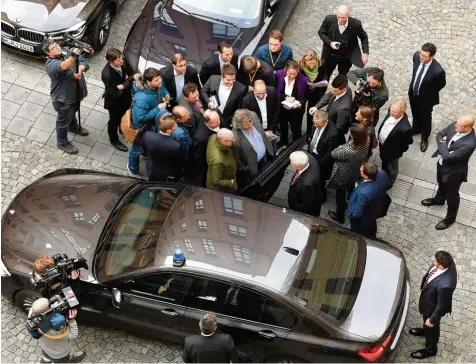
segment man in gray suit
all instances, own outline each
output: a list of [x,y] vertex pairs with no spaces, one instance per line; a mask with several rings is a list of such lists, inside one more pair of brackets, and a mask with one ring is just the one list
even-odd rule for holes
[[204,122],[203,114],[205,111],[205,109],[199,98],[199,91],[198,86],[194,83],[186,83],[183,88],[183,96],[179,100],[178,105],[185,107],[188,111],[190,115],[189,123],[193,130],[196,130],[200,124]]
[[438,157],[437,168],[437,175],[438,189],[435,197],[426,199],[420,202],[425,206],[440,205],[444,205],[446,199],[448,206],[446,217],[436,225],[436,230],[443,230],[449,227],[455,222],[460,202],[459,190],[462,182],[467,182],[468,167],[468,163],[471,156],[476,148],[476,138],[474,128],[475,120],[473,114],[464,114],[459,117],[457,122],[451,124],[437,134],[436,138],[438,149],[431,157]]
[[335,77],[331,85],[332,87],[332,91],[325,94],[317,104],[309,109],[309,113],[313,115],[317,109],[322,108],[327,105],[328,120],[336,126],[338,133],[339,141],[339,145],[345,144],[346,142],[345,136],[347,133],[350,126],[351,119],[352,99],[352,92],[348,86],[348,79],[343,75],[340,74]]
[[236,111],[233,117],[233,132],[235,140],[233,147],[235,156],[238,163],[238,184],[243,186],[258,173],[258,171],[266,165],[274,156],[272,145],[268,138],[272,135],[272,132],[264,130],[256,113],[245,109],[241,109]]

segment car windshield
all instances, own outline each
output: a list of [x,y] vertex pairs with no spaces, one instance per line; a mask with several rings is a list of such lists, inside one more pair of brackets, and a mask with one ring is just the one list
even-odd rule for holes
[[324,225],[313,225],[310,236],[308,245],[299,267],[293,284],[288,294],[295,300],[317,315],[335,326],[339,326],[346,320],[352,309],[359,291],[364,271],[366,256],[366,247],[364,241],[342,230],[338,230]]
[[175,0],[174,4],[183,9],[197,16],[219,21],[230,22],[241,28],[246,28],[256,26],[259,21],[260,12],[262,7],[262,0],[243,0],[239,1],[233,0]]
[[120,206],[115,218],[110,224],[106,225],[105,239],[96,270],[99,280],[105,280],[117,275],[153,265],[158,240],[169,213],[183,189],[181,186],[172,188],[152,186],[141,189],[124,204]]

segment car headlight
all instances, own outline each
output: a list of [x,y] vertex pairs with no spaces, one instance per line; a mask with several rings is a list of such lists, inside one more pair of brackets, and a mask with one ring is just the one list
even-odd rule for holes
[[54,39],[58,39],[56,40],[63,39],[64,33],[69,33],[72,37],[77,39],[81,38],[84,34],[86,30],[86,21],[82,21],[67,29],[57,32],[51,33],[49,34],[49,38]]
[[0,260],[0,273],[2,277],[7,277],[11,276],[11,275],[7,268],[4,264],[2,260]]

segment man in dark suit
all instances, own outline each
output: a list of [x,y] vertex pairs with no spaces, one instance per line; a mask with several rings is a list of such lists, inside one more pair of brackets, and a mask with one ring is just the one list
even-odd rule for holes
[[182,354],[182,358],[185,363],[239,363],[239,354],[230,335],[226,334],[220,334],[216,333],[217,326],[216,315],[213,313],[206,313],[199,323],[201,335],[195,335],[186,337]]
[[194,174],[195,176],[194,182],[202,186],[206,186],[206,179],[208,166],[207,163],[206,154],[209,138],[218,132],[220,124],[220,116],[216,111],[208,109],[203,114],[204,121],[199,124],[192,141],[192,146],[195,170]]
[[265,82],[261,80],[257,80],[254,84],[254,88],[253,92],[249,92],[243,99],[242,108],[250,110],[256,113],[262,125],[265,130],[273,132],[278,122],[279,111],[280,107],[279,97],[274,87],[266,86]]
[[238,70],[238,57],[233,51],[232,45],[225,41],[221,41],[217,47],[218,51],[218,55],[214,55],[205,61],[202,65],[200,72],[200,80],[202,85],[204,85],[212,75],[221,75],[221,71],[224,65],[229,64],[233,65]]
[[389,180],[387,174],[372,163],[365,163],[360,168],[360,174],[363,179],[353,191],[349,199],[348,206],[348,216],[351,226],[352,231],[370,238],[376,238],[377,230],[377,219],[381,217],[386,213],[384,205],[384,197],[389,185]]
[[313,122],[314,126],[312,131],[311,138],[309,143],[308,152],[315,158],[319,165],[320,169],[320,179],[322,198],[321,204],[327,201],[327,197],[326,181],[330,178],[334,161],[330,154],[339,144],[338,132],[334,124],[328,122],[328,115],[326,111],[322,110],[316,110],[313,115]]
[[309,113],[313,115],[315,111],[327,105],[328,120],[336,126],[339,138],[339,145],[346,143],[345,135],[347,134],[351,121],[352,99],[352,92],[348,86],[348,80],[345,75],[338,74],[331,83],[332,91],[325,94],[317,104],[309,109]]
[[147,174],[150,181],[172,181],[177,182],[183,177],[183,168],[187,160],[187,153],[180,148],[180,143],[173,139],[172,134],[177,125],[175,119],[172,115],[164,115],[159,122],[159,130],[157,133],[150,131],[145,132],[142,139],[143,148],[148,151],[147,170]]
[[201,91],[201,98],[210,109],[215,109],[220,113],[222,121],[221,123],[221,127],[230,128],[233,115],[235,111],[241,108],[243,98],[247,91],[245,86],[235,80],[237,71],[233,65],[230,64],[223,66],[221,76],[212,75],[203,87]]
[[436,355],[437,351],[437,346],[440,335],[440,322],[441,318],[452,311],[452,305],[453,293],[457,284],[457,272],[455,263],[450,253],[443,251],[436,251],[433,264],[424,276],[421,283],[421,290],[419,302],[419,311],[423,318],[423,328],[419,327],[413,328],[409,330],[410,334],[416,336],[424,336],[426,340],[425,348],[412,352],[411,357],[415,359],[424,359]]
[[446,199],[448,206],[446,217],[436,225],[436,230],[442,230],[447,228],[455,222],[460,202],[459,190],[462,182],[467,181],[469,159],[476,148],[476,138],[474,128],[473,130],[475,120],[473,114],[466,114],[459,117],[457,122],[451,124],[437,134],[436,138],[438,150],[431,157],[438,157],[437,168],[437,176],[438,188],[435,197],[426,199],[421,202],[424,206],[440,205],[444,205]]
[[382,168],[388,175],[390,182],[391,189],[398,175],[399,169],[399,160],[408,149],[413,142],[411,129],[406,112],[407,105],[402,97],[393,102],[386,116],[380,126],[378,133],[380,156],[382,163]]
[[237,75],[237,80],[248,88],[251,92],[255,81],[260,80],[264,81],[267,86],[275,86],[276,81],[274,72],[270,65],[263,60],[259,60],[255,57],[251,56],[244,56],[241,61],[240,68]]
[[178,105],[185,107],[189,111],[190,117],[189,121],[190,125],[193,125],[193,129],[197,128],[203,121],[203,113],[205,112],[205,108],[200,100],[200,95],[198,87],[195,83],[186,83],[183,88],[183,97],[178,100]]
[[412,78],[408,91],[413,118],[413,125],[412,130],[413,134],[421,134],[421,143],[420,148],[423,153],[428,149],[428,139],[431,133],[432,123],[432,115],[433,107],[439,103],[439,92],[446,86],[446,75],[444,70],[440,64],[434,58],[436,51],[436,46],[431,43],[426,43],[421,47],[421,51],[414,54],[413,59],[413,69]]
[[175,53],[171,58],[172,64],[160,69],[160,74],[166,88],[169,92],[171,98],[170,105],[172,108],[176,106],[183,93],[182,93],[184,85],[191,82],[197,85],[198,91],[201,89],[197,71],[194,67],[187,65],[186,57],[180,53]]
[[[323,42],[323,46],[321,58],[328,81],[337,65],[339,74],[346,75],[353,64],[361,69],[368,61],[369,48],[368,37],[362,26],[361,21],[355,18],[350,17],[350,12],[348,7],[342,5],[337,10],[336,15],[330,15],[326,16],[318,32],[319,36]],[[361,52],[357,38],[361,39],[363,54]]]
[[131,106],[131,90],[133,79],[133,70],[128,64],[123,62],[122,51],[111,47],[106,53],[106,57],[107,63],[103,69],[101,77],[105,86],[104,99],[104,108],[109,111],[108,132],[110,143],[117,149],[121,151],[128,151],[127,146],[120,142],[117,134],[121,121],[122,117]]
[[296,171],[292,177],[288,194],[288,204],[291,209],[318,217],[320,215],[321,207],[321,187],[319,165],[315,159],[310,157],[308,153],[301,151],[296,151],[290,154],[290,161],[291,165]]

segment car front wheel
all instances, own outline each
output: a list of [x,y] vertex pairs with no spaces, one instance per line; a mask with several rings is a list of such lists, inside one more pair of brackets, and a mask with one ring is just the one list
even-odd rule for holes
[[112,11],[111,7],[107,7],[102,14],[97,17],[92,26],[91,41],[91,45],[96,52],[100,52],[105,45],[108,39],[110,33],[112,21]]
[[42,296],[39,292],[28,290],[21,290],[15,295],[14,300],[15,304],[20,308],[26,313],[28,313],[28,312],[31,307],[33,303],[33,302],[42,297]]

